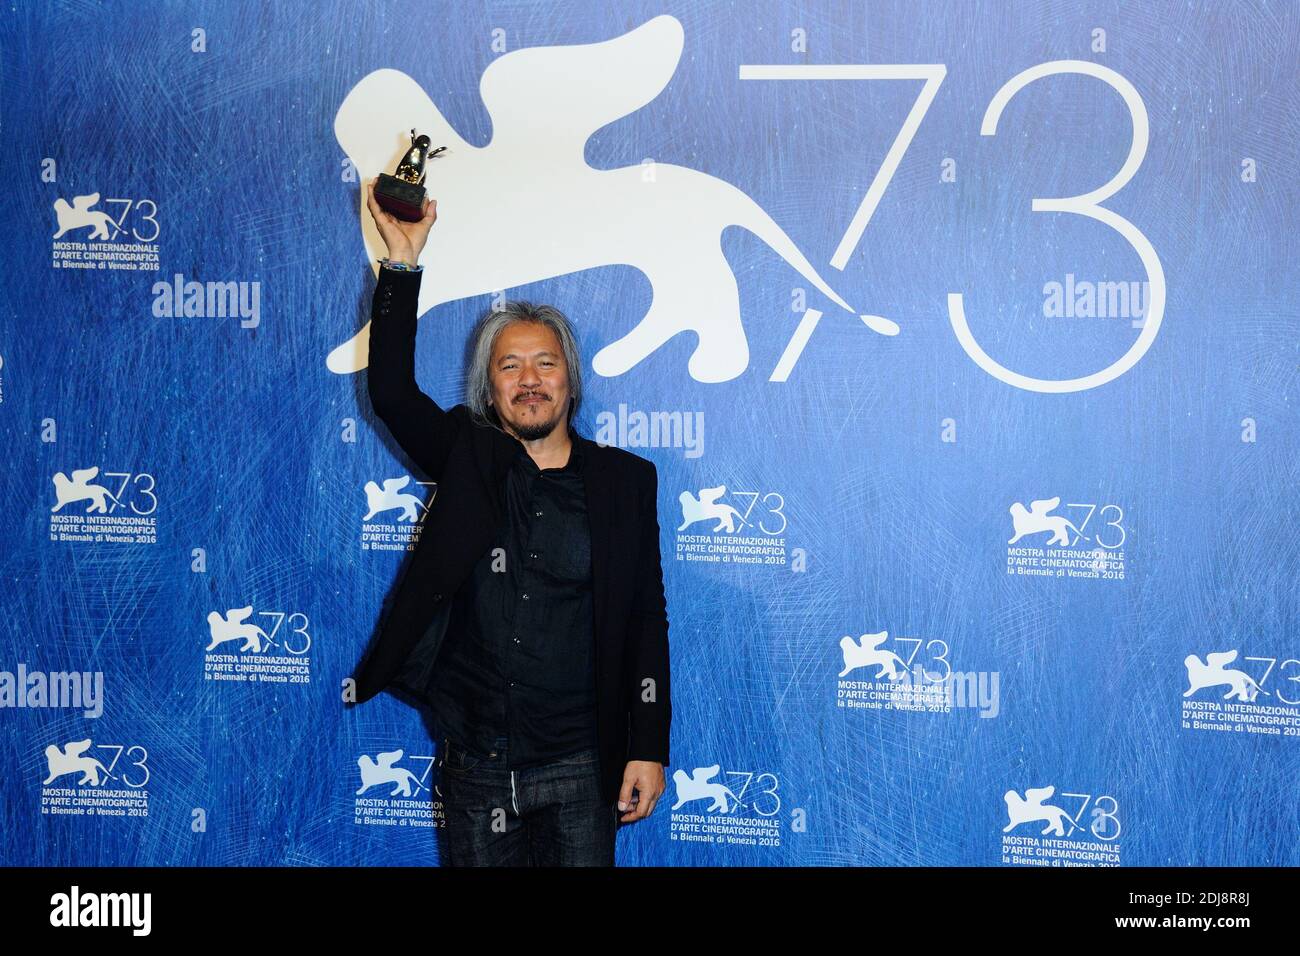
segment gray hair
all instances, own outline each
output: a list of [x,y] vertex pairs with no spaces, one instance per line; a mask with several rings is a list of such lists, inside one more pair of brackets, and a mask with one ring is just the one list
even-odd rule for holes
[[492,404],[491,365],[493,349],[500,333],[510,324],[520,321],[534,322],[550,328],[559,340],[567,369],[570,404],[566,424],[571,425],[582,398],[582,364],[579,348],[570,322],[562,312],[550,305],[536,305],[526,300],[512,300],[485,315],[480,321],[473,334],[466,389],[466,403],[473,419],[479,423],[503,430]]

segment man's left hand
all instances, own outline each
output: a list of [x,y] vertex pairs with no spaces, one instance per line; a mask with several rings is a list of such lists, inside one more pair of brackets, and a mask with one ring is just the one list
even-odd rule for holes
[[[634,822],[648,817],[666,787],[663,764],[653,761],[631,760],[626,765],[618,801],[618,810],[625,811],[619,820],[624,823]],[[634,787],[637,792],[635,797],[633,793]]]

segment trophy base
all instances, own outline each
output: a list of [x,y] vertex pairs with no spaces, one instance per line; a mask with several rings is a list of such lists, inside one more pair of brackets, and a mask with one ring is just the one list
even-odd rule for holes
[[413,184],[386,173],[379,173],[374,190],[374,195],[378,204],[385,210],[400,220],[411,222],[419,222],[423,217],[423,207],[426,191],[423,186]]

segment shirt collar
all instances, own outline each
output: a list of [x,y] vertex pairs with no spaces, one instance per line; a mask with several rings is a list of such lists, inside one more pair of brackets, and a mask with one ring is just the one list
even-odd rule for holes
[[[582,439],[570,425],[568,429],[571,445],[571,450],[568,463],[557,471],[563,473],[581,473],[583,460]],[[528,453],[522,442],[520,441],[516,459],[532,474],[537,474],[541,471]]]

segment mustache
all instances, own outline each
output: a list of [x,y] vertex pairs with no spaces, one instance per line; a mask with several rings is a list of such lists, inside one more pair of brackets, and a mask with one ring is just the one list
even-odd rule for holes
[[540,392],[524,392],[515,397],[514,401],[517,402],[530,398],[539,398],[550,401],[550,397],[548,394]]

